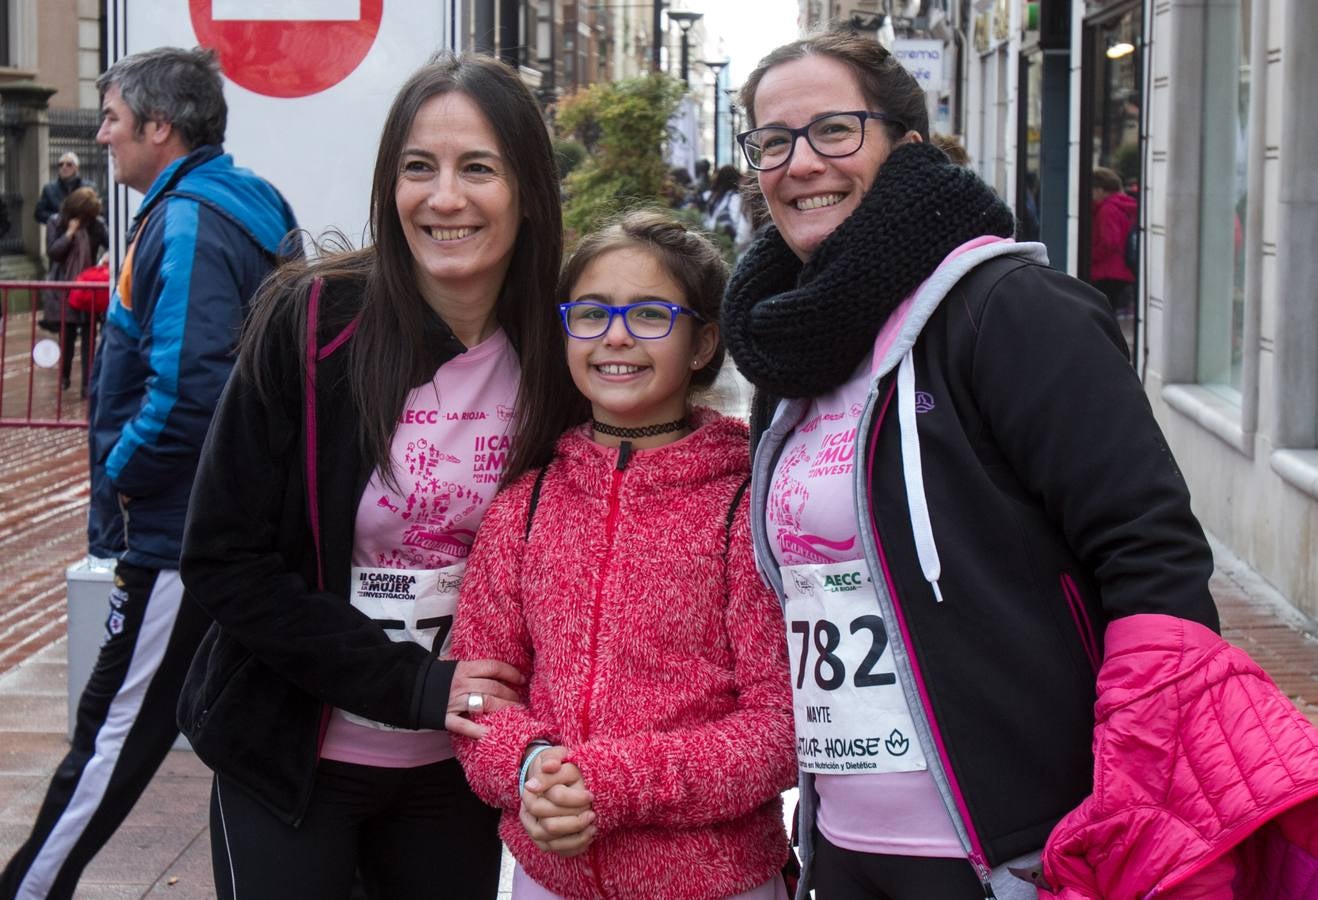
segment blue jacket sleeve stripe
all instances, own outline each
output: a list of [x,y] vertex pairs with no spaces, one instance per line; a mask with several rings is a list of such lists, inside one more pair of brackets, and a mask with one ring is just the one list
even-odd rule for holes
[[113,295],[108,314],[108,320],[116,326],[122,329],[134,339],[141,339],[142,329],[130,311],[122,306],[117,288]]
[[147,350],[150,373],[147,379],[147,392],[139,412],[123,426],[120,439],[108,457],[106,466],[110,479],[120,482],[124,471],[141,448],[155,448],[178,399],[180,357],[187,318],[200,205],[195,202],[170,203],[162,212],[166,215],[164,239],[166,250],[161,263],[159,295],[151,302],[146,298],[138,298],[134,303],[149,301],[149,323],[144,329],[143,349]]

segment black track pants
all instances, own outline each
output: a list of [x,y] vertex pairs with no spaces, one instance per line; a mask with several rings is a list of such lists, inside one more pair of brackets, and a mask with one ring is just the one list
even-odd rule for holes
[[359,872],[367,896],[377,900],[491,900],[497,896],[501,846],[496,830],[500,811],[484,805],[469,788],[459,763],[454,759],[415,768],[382,768],[322,759],[308,810],[296,829],[283,822],[247,792],[222,775],[216,775],[211,801],[211,844],[215,886],[219,900],[345,900],[353,889],[354,873]]
[[71,749],[56,769],[31,834],[0,875],[0,899],[71,898],[83,870],[126,817],[177,738],[176,709],[179,692],[192,657],[210,621],[202,610],[184,595],[178,571],[139,568],[121,562],[116,567],[104,642],[79,704]]
[[865,853],[836,847],[816,829],[815,833],[815,854],[812,866],[812,886],[818,900],[954,900],[982,900],[984,892],[971,864],[964,859],[900,856]]

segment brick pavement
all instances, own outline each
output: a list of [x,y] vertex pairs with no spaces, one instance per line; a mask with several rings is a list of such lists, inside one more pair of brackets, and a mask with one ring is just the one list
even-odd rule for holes
[[0,673],[63,636],[66,627],[64,569],[79,559],[86,553],[86,520],[88,495],[86,433],[83,429],[0,428]]

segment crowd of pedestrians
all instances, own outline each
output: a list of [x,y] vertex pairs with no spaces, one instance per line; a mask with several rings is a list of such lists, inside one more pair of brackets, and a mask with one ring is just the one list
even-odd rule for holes
[[[920,86],[880,44],[840,28],[789,43],[766,55],[742,87],[745,166],[672,172],[671,210],[630,211],[584,238],[564,261],[558,170],[537,102],[514,71],[487,56],[441,54],[411,75],[391,103],[377,148],[367,246],[302,254],[303,236],[279,190],[226,155],[222,76],[211,52],[165,48],[120,59],[101,78],[103,126],[117,181],[142,193],[90,376],[91,552],[117,560],[103,646],[78,708],[76,731],[27,839],[0,876],[0,898],[72,898],[81,871],[131,809],[181,728],[214,775],[209,816],[215,890],[221,899],[494,897],[502,844],[514,855],[513,898],[807,899],[1312,900],[1318,897],[1318,733],[1245,655],[1223,642],[1208,585],[1213,560],[1184,482],[1127,357],[1116,298],[1055,270],[981,179],[933,141]],[[76,160],[50,189],[51,277],[73,278],[97,262],[106,241],[96,192],[77,183]],[[749,427],[700,404],[728,356],[756,389]],[[58,307],[68,385],[79,319]],[[789,836],[780,798],[795,783],[800,797]]]

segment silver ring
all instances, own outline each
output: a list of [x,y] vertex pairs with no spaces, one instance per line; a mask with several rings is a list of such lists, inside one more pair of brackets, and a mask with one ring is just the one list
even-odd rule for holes
[[467,698],[467,711],[472,714],[479,715],[484,713],[484,709],[485,699],[483,694],[476,692],[470,692]]

